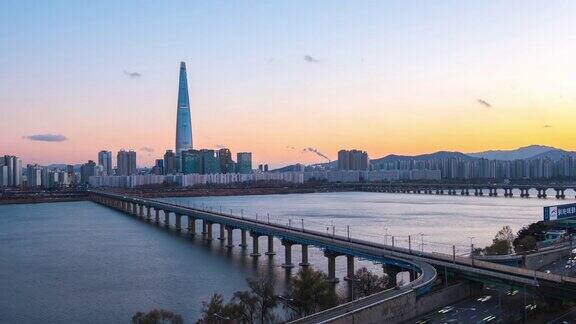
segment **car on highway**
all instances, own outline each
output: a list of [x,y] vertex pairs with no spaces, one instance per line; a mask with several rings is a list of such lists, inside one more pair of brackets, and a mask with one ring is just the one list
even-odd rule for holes
[[482,297],[481,297],[476,300],[480,302],[485,302],[491,299],[492,297],[491,295],[487,295]]
[[438,313],[445,314],[450,312],[454,310],[454,307],[452,306],[448,306],[446,307],[445,307],[439,310]]
[[506,293],[506,295],[511,296],[515,296],[519,291],[515,289],[513,290],[511,290]]

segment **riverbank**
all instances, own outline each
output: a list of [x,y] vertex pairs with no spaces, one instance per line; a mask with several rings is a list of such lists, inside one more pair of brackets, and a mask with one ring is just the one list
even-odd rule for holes
[[232,187],[210,188],[159,188],[119,190],[110,190],[113,192],[134,196],[149,198],[178,197],[198,197],[221,196],[241,196],[264,195],[287,194],[325,192],[325,188],[314,186],[295,186],[291,187]]
[[26,204],[49,203],[57,202],[78,201],[86,200],[88,197],[87,192],[83,191],[11,191],[9,192],[3,192],[0,196],[0,205],[17,204]]

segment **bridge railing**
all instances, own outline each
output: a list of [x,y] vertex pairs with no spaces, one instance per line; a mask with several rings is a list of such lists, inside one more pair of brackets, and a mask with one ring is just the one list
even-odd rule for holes
[[[562,282],[576,283],[576,278],[572,278],[563,276],[514,267],[506,266],[484,261],[476,260],[472,258],[446,254],[425,252],[397,246],[391,246],[352,237],[344,237],[337,235],[333,235],[308,229],[304,226],[300,228],[297,228],[291,224],[277,224],[276,226],[294,231],[298,230],[308,233],[329,238],[338,238],[338,240],[347,240],[352,243],[358,243],[399,253],[407,254],[419,257],[425,262],[435,259],[447,263],[452,263],[452,267],[460,265],[494,271],[504,274],[511,274],[521,276],[528,278],[547,280],[561,283]],[[246,218],[242,215],[230,215],[222,212],[221,216],[244,220],[264,224],[271,224],[268,220],[264,221],[259,219],[254,219]],[[220,214],[212,209],[199,209],[195,208],[194,210],[205,213]],[[182,208],[188,208],[185,206],[162,201],[158,201],[158,203],[170,205]],[[144,201],[144,200],[136,198],[130,198],[139,201]]]

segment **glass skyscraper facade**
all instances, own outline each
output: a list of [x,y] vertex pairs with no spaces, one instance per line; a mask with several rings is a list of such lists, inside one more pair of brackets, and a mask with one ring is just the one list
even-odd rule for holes
[[188,150],[192,149],[192,141],[191,122],[189,98],[187,83],[187,79],[186,66],[184,62],[180,62],[180,66],[178,100],[177,112],[176,135],[176,155],[180,157],[182,151]]

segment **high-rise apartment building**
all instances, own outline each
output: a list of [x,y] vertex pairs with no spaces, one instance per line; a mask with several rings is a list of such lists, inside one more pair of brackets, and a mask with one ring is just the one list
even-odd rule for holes
[[89,161],[81,166],[80,177],[80,183],[84,185],[88,184],[89,182],[89,177],[97,175],[96,172],[96,164],[94,161],[90,160]]
[[358,150],[340,150],[338,153],[338,159],[337,164],[338,170],[359,170],[363,171],[368,170],[369,166],[368,154],[364,151]]
[[171,150],[167,150],[164,155],[164,164],[163,162],[164,170],[164,174],[172,174],[176,173],[176,154]]
[[154,170],[153,170],[155,174],[160,175],[164,174],[164,160],[162,159],[156,159],[155,163]]
[[217,157],[216,159],[215,151],[210,149],[202,149],[200,150],[199,150],[201,165],[201,173],[204,174],[212,174],[219,173],[220,171],[219,163]]
[[28,164],[26,168],[26,174],[27,186],[31,188],[37,188],[42,186],[42,167],[39,166],[35,164],[36,165],[32,165]]
[[182,173],[187,174],[197,174],[202,173],[202,160],[200,155],[200,151],[196,150],[185,150],[187,151],[182,151],[181,156],[182,169]]
[[[4,166],[6,168],[0,168],[0,172],[2,175],[2,183],[6,184],[3,186],[12,187],[16,187],[21,185],[22,171],[22,162],[18,157],[14,156],[4,155],[6,156],[0,157],[0,166]],[[5,171],[6,177],[3,176]]]
[[181,62],[180,65],[179,81],[178,96],[177,110],[176,133],[176,146],[175,144],[176,154],[178,157],[182,151],[189,150],[193,148],[192,142],[191,119],[188,89],[187,84],[187,75],[185,62]]
[[113,175],[112,164],[112,152],[103,150],[98,153],[98,165],[103,167],[103,172],[107,175]]
[[250,152],[239,152],[238,154],[237,152],[237,157],[236,170],[238,173],[247,174],[252,172],[252,153]]
[[5,165],[3,165],[1,159],[0,160],[0,187],[7,187],[8,185],[8,167]]
[[229,149],[225,148],[220,148],[222,149],[219,149],[217,154],[219,163],[220,171],[222,173],[232,173],[235,171],[234,168],[234,162],[232,159],[232,155]]
[[131,150],[130,151],[120,150],[117,154],[117,175],[124,176],[137,174],[136,159],[136,152]]

